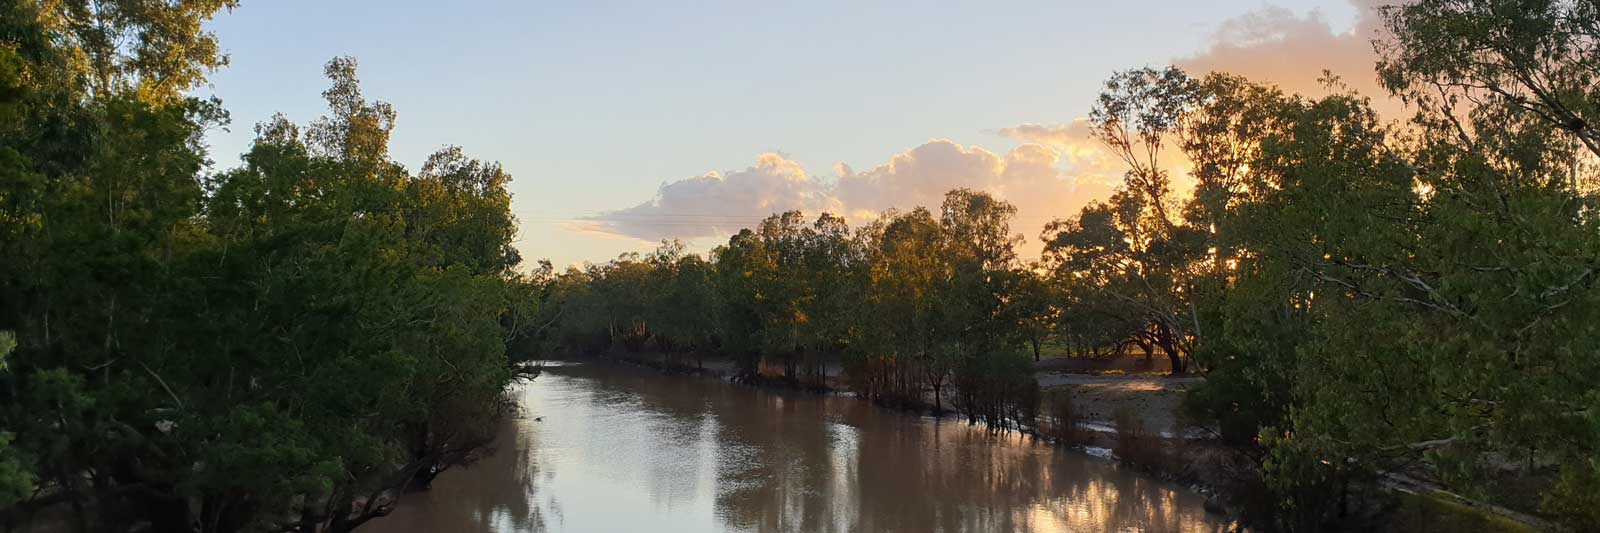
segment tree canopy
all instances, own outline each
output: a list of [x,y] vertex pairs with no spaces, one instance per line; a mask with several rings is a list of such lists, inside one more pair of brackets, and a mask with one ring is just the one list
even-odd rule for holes
[[474,460],[492,436],[515,368],[507,353],[531,310],[513,298],[527,282],[517,274],[507,172],[451,148],[436,153],[414,174],[389,158],[387,147],[396,112],[361,95],[353,58],[329,62],[328,116],[303,127],[278,116],[256,127],[257,139],[236,168],[212,175],[200,134],[227,117],[216,104],[184,93],[226,60],[201,24],[233,1],[7,2],[0,22],[0,230],[0,331],[5,331],[0,384],[0,503],[9,524],[49,505],[67,505],[78,529],[347,531],[388,511],[404,488],[426,485],[439,471]]

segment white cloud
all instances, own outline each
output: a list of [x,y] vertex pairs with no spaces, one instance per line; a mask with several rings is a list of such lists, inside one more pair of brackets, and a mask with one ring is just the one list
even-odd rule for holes
[[713,172],[664,184],[653,199],[630,208],[613,211],[594,217],[576,227],[580,231],[617,234],[653,241],[674,238],[690,239],[731,233],[754,224],[771,213],[797,209],[809,212],[836,209],[825,185],[806,174],[800,164],[777,153],[766,153],[759,156],[755,165],[745,169],[723,173]]
[[652,241],[667,238],[696,239],[727,236],[775,212],[797,209],[812,215],[823,212],[842,214],[853,224],[864,223],[888,208],[907,209],[922,206],[937,210],[947,190],[964,187],[990,192],[1017,205],[1019,214],[1012,229],[1029,238],[1024,257],[1038,250],[1034,242],[1040,227],[1051,218],[1073,214],[1092,198],[1104,197],[1111,189],[1099,181],[1081,183],[1061,172],[1062,155],[1053,147],[1028,142],[1001,156],[979,147],[965,147],[947,140],[933,140],[891,157],[888,162],[860,172],[843,163],[832,166],[837,179],[827,182],[808,176],[798,163],[776,154],[761,154],[756,166],[723,174],[711,173],[662,185],[655,199],[634,207],[602,214],[573,229],[589,232],[601,232]]
[[890,208],[909,209],[918,206],[937,207],[946,191],[962,187],[992,189],[1005,167],[1000,158],[991,152],[975,147],[969,149],[947,140],[933,140],[910,150],[893,156],[890,161],[866,171],[840,175],[836,195],[851,212],[876,212]]

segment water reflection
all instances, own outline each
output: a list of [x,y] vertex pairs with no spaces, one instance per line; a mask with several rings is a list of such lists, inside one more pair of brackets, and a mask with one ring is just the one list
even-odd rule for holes
[[583,365],[555,368],[519,391],[527,416],[504,423],[500,451],[471,469],[446,472],[427,493],[410,495],[393,514],[366,527],[377,532],[472,531],[949,531],[1210,531],[1224,529],[1201,510],[1201,498],[1167,483],[1140,477],[1093,458],[974,429],[962,423],[891,414],[853,400],[758,391],[702,379],[665,377],[629,368]]

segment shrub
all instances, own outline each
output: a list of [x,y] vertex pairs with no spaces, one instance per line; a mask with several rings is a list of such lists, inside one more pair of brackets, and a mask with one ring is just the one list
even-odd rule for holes
[[1164,443],[1160,435],[1148,429],[1143,420],[1136,411],[1128,407],[1119,407],[1114,411],[1113,418],[1117,431],[1113,451],[1122,462],[1145,470],[1160,471],[1166,467]]
[[1087,436],[1082,429],[1080,417],[1076,412],[1071,391],[1067,390],[1061,390],[1050,393],[1046,397],[1045,404],[1046,408],[1040,424],[1040,433],[1050,439],[1066,445],[1081,445],[1087,441]]

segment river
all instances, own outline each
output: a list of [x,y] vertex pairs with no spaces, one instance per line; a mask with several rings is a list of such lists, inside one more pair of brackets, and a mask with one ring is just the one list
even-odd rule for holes
[[472,467],[444,472],[429,491],[407,495],[394,512],[363,527],[363,532],[491,532],[934,531],[1215,531],[1224,524],[1202,511],[1202,497],[1171,483],[1141,476],[1083,452],[1039,444],[1014,435],[994,435],[956,420],[904,415],[848,398],[763,390],[703,378],[663,376],[646,370],[597,363],[550,367],[536,380],[517,387],[524,413],[503,424],[497,452]]

